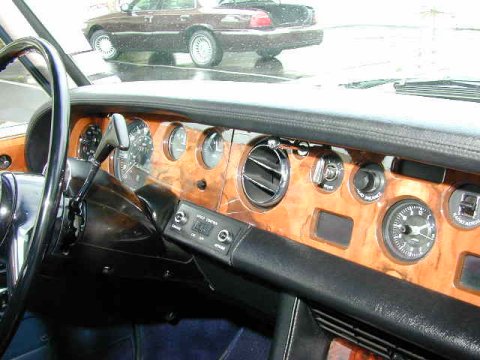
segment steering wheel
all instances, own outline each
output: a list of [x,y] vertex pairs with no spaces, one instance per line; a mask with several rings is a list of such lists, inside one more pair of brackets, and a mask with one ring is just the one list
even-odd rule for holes
[[0,356],[4,353],[14,335],[25,310],[27,298],[34,278],[40,267],[49,242],[56,236],[54,227],[59,211],[59,207],[63,197],[62,190],[68,146],[70,102],[66,72],[60,57],[56,50],[45,40],[29,37],[14,41],[0,51],[0,71],[17,58],[31,51],[35,51],[41,54],[45,60],[50,74],[50,83],[52,90],[51,130],[47,166],[44,175],[4,172],[0,174],[0,255],[6,267],[6,287],[0,290],[1,303],[0,314]]

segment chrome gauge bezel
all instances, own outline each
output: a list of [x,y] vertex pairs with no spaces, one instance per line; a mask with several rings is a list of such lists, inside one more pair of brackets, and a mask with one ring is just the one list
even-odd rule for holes
[[[201,143],[200,152],[200,158],[203,166],[207,169],[212,169],[218,166],[222,159],[224,155],[225,142],[221,132],[215,129],[210,129],[205,132]],[[214,136],[218,136],[221,142],[221,150],[220,154],[215,162],[210,162],[206,156],[206,152],[211,150],[207,149],[209,139]]]
[[[432,210],[424,203],[415,199],[405,199],[397,202],[390,207],[383,218],[382,225],[382,234],[383,242],[390,255],[396,259],[406,263],[417,262],[426,256],[432,249],[435,244],[437,232],[437,224]],[[395,238],[394,228],[397,228],[400,233],[400,219],[404,221],[408,227],[413,220],[418,221],[422,219],[424,225],[417,226],[419,234],[420,238],[428,238],[432,239],[425,244],[424,249],[416,253],[412,251],[418,249],[410,245],[410,254],[406,254],[399,246],[399,240]],[[408,240],[402,240],[406,246],[408,246]],[[426,228],[428,235],[421,231]],[[409,211],[409,215],[404,213]],[[403,236],[411,235],[407,233]]]
[[120,181],[133,190],[135,190],[143,186],[145,182],[139,185],[132,186],[132,184],[128,184],[125,179],[120,169],[119,158],[120,154],[125,153],[132,151],[132,141],[133,143],[132,134],[132,130],[140,125],[148,129],[148,133],[152,147],[152,153],[150,156],[150,160],[153,155],[154,149],[153,138],[150,129],[149,125],[143,120],[139,118],[135,118],[129,123],[127,127],[129,136],[130,144],[130,148],[124,151],[117,149],[113,156],[113,168],[115,176]]
[[[164,143],[165,152],[168,158],[172,161],[177,161],[185,154],[187,147],[188,139],[188,135],[186,130],[184,126],[180,124],[174,124],[168,132],[166,139]],[[185,137],[185,146],[181,152],[180,154],[175,155],[173,150],[172,147],[172,142],[174,138],[180,130],[184,131]]]

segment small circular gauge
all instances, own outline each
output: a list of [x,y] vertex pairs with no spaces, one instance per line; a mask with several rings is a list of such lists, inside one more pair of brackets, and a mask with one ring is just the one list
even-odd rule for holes
[[176,126],[170,133],[167,144],[168,152],[169,157],[173,160],[178,160],[182,156],[186,149],[187,141],[187,135],[185,130],[183,126]]
[[151,157],[154,149],[153,142],[150,131],[147,124],[143,121],[139,119],[129,124],[128,129],[130,144],[129,149],[124,151],[117,150],[115,154],[115,161],[114,166],[115,170],[115,174],[119,180],[123,181],[127,186],[134,190],[138,189],[145,184],[146,180],[150,173],[151,165]]
[[418,260],[425,256],[429,252],[433,246],[436,238],[436,222],[431,210],[424,204],[416,200],[402,200],[393,205],[388,211],[385,216],[382,229],[383,237],[386,246],[393,256],[403,261],[410,262]]
[[220,161],[223,155],[224,147],[224,142],[222,136],[219,132],[215,131],[208,134],[207,135],[202,145],[201,153],[202,159],[206,167],[211,169],[215,167]]
[[84,131],[81,135],[79,139],[78,157],[84,160],[88,160],[95,152],[102,138],[102,132],[100,126],[96,124],[90,124]]

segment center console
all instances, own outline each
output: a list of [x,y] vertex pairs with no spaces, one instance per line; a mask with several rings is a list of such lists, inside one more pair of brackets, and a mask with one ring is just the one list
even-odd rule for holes
[[248,231],[249,225],[239,221],[229,218],[186,201],[181,201],[179,204],[175,213],[169,221],[165,230],[165,235],[179,243],[195,249],[200,252],[212,256],[218,260],[230,264],[230,256],[231,250],[235,245]]

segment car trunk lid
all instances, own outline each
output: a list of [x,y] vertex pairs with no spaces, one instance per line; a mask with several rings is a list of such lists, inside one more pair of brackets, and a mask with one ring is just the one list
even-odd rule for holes
[[285,27],[294,26],[311,25],[315,24],[315,16],[313,8],[303,5],[283,4],[260,2],[255,2],[249,1],[247,2],[240,2],[224,4],[221,5],[222,8],[248,9],[255,10],[260,10],[266,12],[270,17],[272,21],[272,25],[276,27]]

